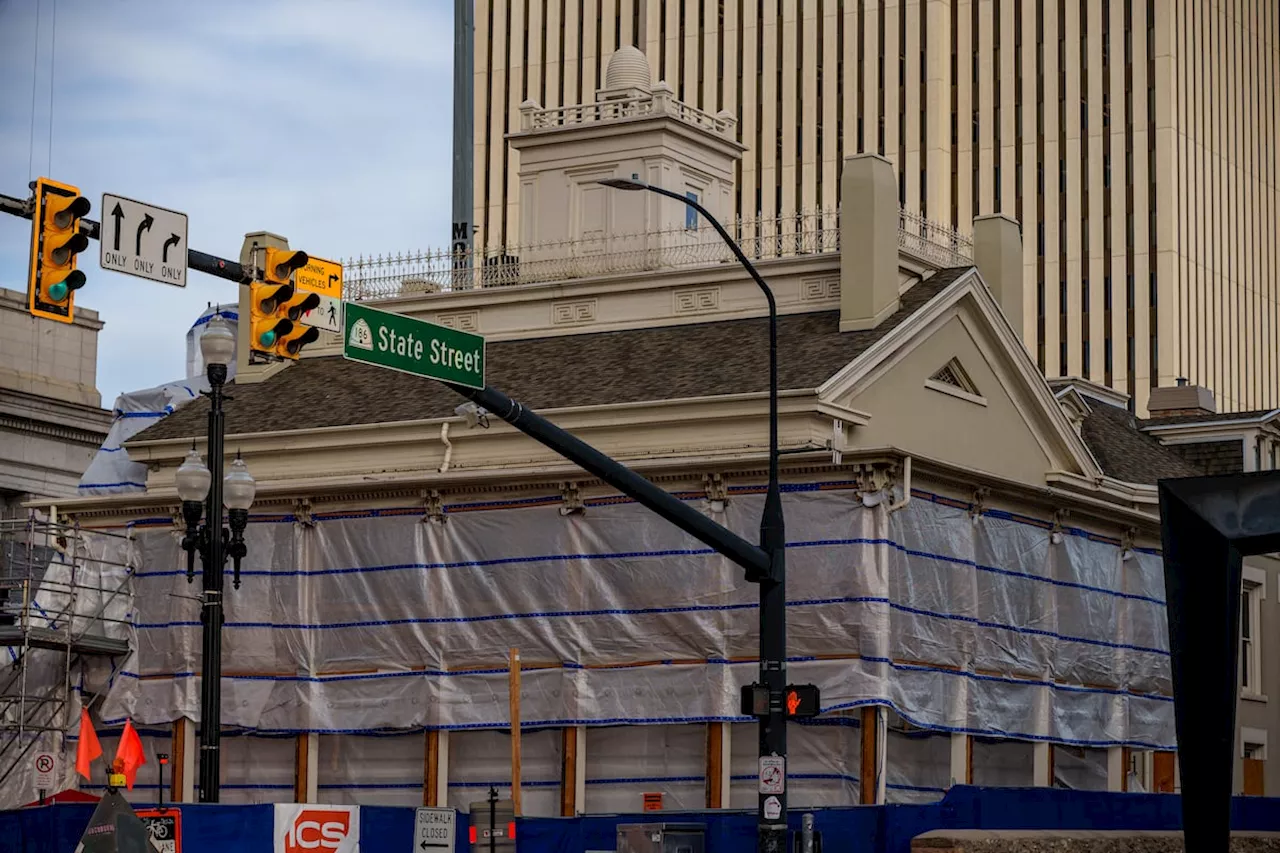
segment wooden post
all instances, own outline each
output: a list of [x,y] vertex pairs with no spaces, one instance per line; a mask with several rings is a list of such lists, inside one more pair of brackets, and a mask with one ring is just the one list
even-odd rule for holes
[[181,717],[172,724],[171,758],[171,782],[170,801],[177,803],[194,802],[195,763],[197,751],[194,734],[195,729],[193,721],[185,717]]
[[866,706],[861,709],[861,751],[860,774],[860,803],[866,805],[876,804],[877,782],[877,749],[878,715],[876,706]]
[[423,805],[427,807],[435,807],[443,805],[438,800],[439,774],[439,730],[427,730],[425,734]]
[[522,814],[521,805],[521,753],[520,728],[520,680],[521,674],[519,650],[513,647],[509,651],[509,698],[511,729],[511,784],[513,808],[514,814],[518,816]]
[[576,816],[578,805],[576,801],[577,791],[577,748],[578,744],[577,727],[571,727],[562,728],[561,777],[561,786],[560,815],[564,817]]
[[319,735],[315,733],[299,734],[296,739],[294,801],[298,803],[313,803],[318,801],[318,777]]
[[724,746],[727,724],[722,722],[709,722],[706,729],[705,768],[706,787],[705,792],[706,809],[720,809],[726,807],[723,794],[724,768]]

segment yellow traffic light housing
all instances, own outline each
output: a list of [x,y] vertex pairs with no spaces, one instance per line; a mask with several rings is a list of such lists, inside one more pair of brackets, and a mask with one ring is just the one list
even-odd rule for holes
[[80,194],[77,187],[40,177],[35,183],[35,201],[32,219],[32,239],[29,268],[28,289],[29,310],[32,315],[69,323],[73,320],[74,292],[82,287],[86,280],[84,273],[76,269],[77,255],[88,247],[88,238],[79,231],[80,218],[88,214],[92,203]]
[[316,340],[319,336],[319,329],[301,325],[299,321],[303,315],[317,307],[321,301],[318,295],[309,291],[295,290],[291,297],[282,304],[282,311],[294,325],[290,331],[278,337],[275,353],[284,358],[297,359],[299,353],[304,346]]
[[265,251],[266,257],[264,276],[267,282],[279,284],[292,283],[294,271],[303,267],[308,263],[309,258],[305,252],[298,250],[281,249],[268,247]]
[[264,281],[251,283],[251,327],[250,350],[282,358],[296,359],[302,348],[319,337],[319,330],[299,324],[301,316],[319,305],[320,299],[317,294],[296,289],[293,282],[295,271],[307,265],[309,258],[303,251],[266,247],[263,274]]
[[293,331],[294,324],[285,313],[284,307],[294,295],[293,285],[289,283],[279,284],[254,281],[250,285],[251,330],[250,337],[250,351],[275,355],[280,339]]

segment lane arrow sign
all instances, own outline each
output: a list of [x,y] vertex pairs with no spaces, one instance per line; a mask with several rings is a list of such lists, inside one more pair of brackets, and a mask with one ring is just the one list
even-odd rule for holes
[[115,229],[113,245],[113,251],[119,251],[120,247],[120,233],[121,225],[124,215],[121,205],[117,202],[111,214],[115,221]]
[[162,263],[167,263],[169,248],[178,244],[180,238],[178,234],[174,233],[164,243],[162,249]]
[[142,235],[144,231],[149,231],[154,223],[153,217],[148,212],[138,227],[137,232],[135,254],[140,256],[142,253],[141,245]]

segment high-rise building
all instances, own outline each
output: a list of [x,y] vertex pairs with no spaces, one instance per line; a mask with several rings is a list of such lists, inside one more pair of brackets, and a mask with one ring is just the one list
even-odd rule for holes
[[1225,411],[1280,406],[1280,146],[1280,5],[1272,0],[567,0],[477,0],[475,20],[475,222],[480,250],[506,254],[518,241],[518,154],[507,145],[506,134],[519,130],[521,103],[550,107],[591,102],[611,54],[622,45],[637,45],[677,99],[713,114],[731,112],[745,154],[736,168],[735,203],[738,216],[771,218],[836,207],[843,158],[860,152],[880,152],[897,166],[902,207],[964,232],[978,214],[1003,213],[1022,223],[1027,294],[1023,318],[1012,318],[1046,375],[1077,375],[1128,392],[1141,413],[1151,387],[1184,378],[1212,388]]

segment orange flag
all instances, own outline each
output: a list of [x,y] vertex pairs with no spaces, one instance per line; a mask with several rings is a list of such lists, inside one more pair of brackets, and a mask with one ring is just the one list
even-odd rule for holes
[[131,790],[134,784],[138,770],[146,761],[143,747],[140,738],[132,725],[131,721],[127,720],[118,745],[116,755],[116,761],[122,765],[122,771],[125,776],[127,789]]
[[91,762],[102,754],[102,750],[94,728],[87,708],[82,708],[80,725],[76,756],[76,768],[79,774],[89,780],[91,774]]

